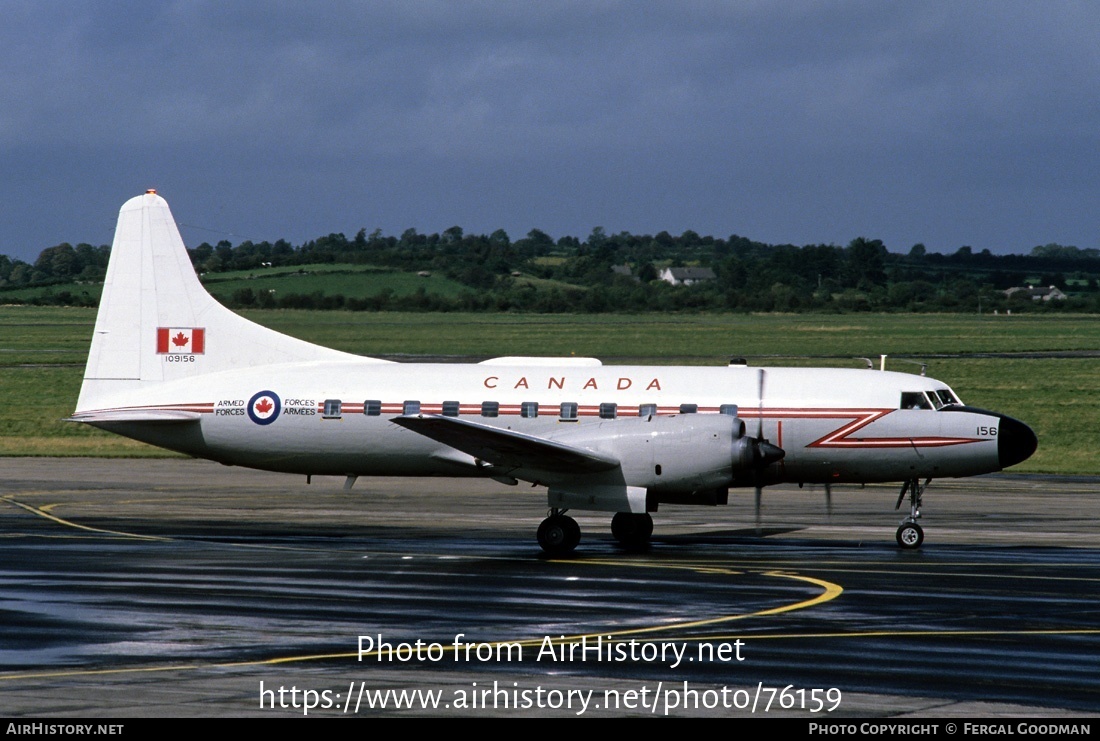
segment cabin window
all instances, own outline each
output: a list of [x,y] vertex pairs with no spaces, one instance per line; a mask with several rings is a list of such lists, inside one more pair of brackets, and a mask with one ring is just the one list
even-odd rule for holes
[[932,407],[928,400],[925,396],[923,392],[903,392],[901,396],[900,409],[931,409]]
[[560,406],[560,420],[565,421],[576,421],[578,417],[578,404],[574,402],[563,402]]
[[363,414],[369,416],[379,416],[381,413],[381,400],[366,400],[363,404]]
[[499,403],[495,401],[486,401],[482,403],[481,412],[481,416],[494,418],[499,416]]
[[538,416],[538,402],[521,402],[520,415],[523,418],[534,418]]
[[736,417],[738,414],[738,405],[734,404],[722,404],[719,409],[719,413],[723,415],[731,416]]
[[408,415],[419,414],[420,410],[420,402],[417,400],[407,400],[403,402],[403,414]]
[[442,405],[442,412],[443,416],[451,417],[455,417],[459,416],[460,405],[459,401],[444,401]]
[[602,419],[615,419],[617,415],[617,403],[601,403],[599,409],[599,417]]
[[697,413],[698,409],[698,404],[681,404],[679,410],[680,414],[692,414]]
[[657,404],[641,404],[639,407],[639,417],[647,417],[652,416],[657,414]]
[[341,418],[341,400],[335,399],[326,399],[323,403],[323,418],[328,419],[337,419]]

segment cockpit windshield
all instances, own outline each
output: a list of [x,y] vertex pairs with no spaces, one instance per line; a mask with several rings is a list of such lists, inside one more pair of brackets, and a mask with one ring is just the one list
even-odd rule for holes
[[929,400],[923,392],[903,392],[901,396],[901,400],[900,409],[933,409],[932,405]]
[[900,405],[900,409],[910,409],[937,410],[949,405],[957,405],[961,403],[950,390],[945,388],[940,390],[902,392]]
[[959,405],[961,403],[950,390],[945,388],[932,393],[937,395],[941,403],[940,406],[953,405]]

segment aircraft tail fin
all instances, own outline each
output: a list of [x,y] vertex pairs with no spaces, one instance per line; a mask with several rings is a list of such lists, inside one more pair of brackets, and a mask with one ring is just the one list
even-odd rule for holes
[[77,411],[104,409],[115,396],[155,383],[240,368],[282,363],[327,360],[371,360],[301,341],[254,323],[223,307],[206,291],[195,272],[167,202],[152,190],[127,201],[120,210]]

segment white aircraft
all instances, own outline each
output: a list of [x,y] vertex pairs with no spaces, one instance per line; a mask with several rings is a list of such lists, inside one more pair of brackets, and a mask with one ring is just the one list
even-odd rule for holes
[[611,533],[627,547],[645,545],[653,532],[651,515],[661,504],[726,505],[730,487],[755,488],[758,526],[761,488],[778,482],[824,484],[903,481],[896,508],[909,496],[910,512],[896,532],[900,547],[917,548],[924,539],[918,520],[923,492],[932,478],[969,476],[1002,470],[1030,457],[1038,442],[1028,425],[1004,415],[964,406],[948,385],[922,375],[865,369],[750,367],[739,361],[724,367],[605,366],[591,358],[502,357],[475,364],[406,364],[347,354],[290,337],[248,321],[215,302],[198,280],[166,201],[151,190],[126,202],[121,209],[77,410],[70,419],[182,453],[227,464],[296,474],[346,476],[349,489],[358,476],[475,476],[515,485],[520,480],[547,488],[549,514],[537,530],[538,544],[552,556],[572,552],[582,536],[568,509],[612,512]]

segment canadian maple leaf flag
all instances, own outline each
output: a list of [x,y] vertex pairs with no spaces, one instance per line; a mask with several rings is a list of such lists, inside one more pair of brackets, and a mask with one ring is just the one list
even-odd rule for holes
[[205,350],[205,328],[196,328],[158,327],[157,332],[157,354],[177,353],[188,354],[203,354]]

